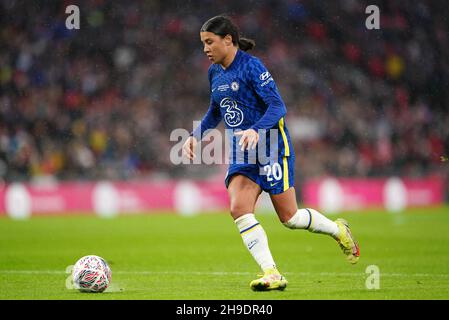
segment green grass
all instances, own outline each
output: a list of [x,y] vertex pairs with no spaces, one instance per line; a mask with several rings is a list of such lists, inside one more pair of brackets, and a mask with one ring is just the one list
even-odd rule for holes
[[[369,211],[341,215],[348,220],[361,246],[361,259],[355,267],[346,262],[337,244],[329,237],[300,230],[289,230],[280,224],[274,214],[259,214],[258,218],[268,234],[271,250],[279,268],[290,282],[284,292],[251,292],[249,282],[254,279],[259,270],[244,246],[230,216],[226,214],[207,214],[190,217],[183,217],[171,214],[121,216],[114,219],[103,219],[88,216],[54,217],[36,217],[26,221],[14,221],[4,217],[0,219],[0,299],[162,299],[173,300],[196,299],[416,299],[449,299],[449,207],[422,210],[412,210],[399,214]],[[78,258],[88,254],[103,256],[109,263],[113,272],[113,280],[109,289],[101,294],[88,294],[66,289],[65,282],[69,275],[65,273],[66,267],[75,263]],[[368,265],[377,265],[380,270],[380,290],[368,290],[365,285],[367,275],[365,271]]]

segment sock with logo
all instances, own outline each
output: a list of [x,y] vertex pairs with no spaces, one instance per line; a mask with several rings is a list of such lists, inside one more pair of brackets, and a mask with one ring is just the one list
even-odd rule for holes
[[337,224],[323,215],[314,209],[307,208],[305,209],[299,209],[292,218],[288,221],[283,224],[290,229],[306,229],[310,231],[310,232],[319,233],[330,235],[335,238],[339,237],[338,236],[339,230]]
[[259,265],[264,272],[268,269],[277,268],[271,254],[268,244],[268,239],[266,233],[253,214],[249,213],[242,216],[236,219],[235,222],[237,226],[242,237],[244,243],[253,257]]

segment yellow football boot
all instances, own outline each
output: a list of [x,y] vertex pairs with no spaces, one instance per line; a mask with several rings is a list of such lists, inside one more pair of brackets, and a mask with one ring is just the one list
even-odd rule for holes
[[348,261],[352,264],[355,264],[359,261],[360,251],[358,243],[352,235],[347,221],[343,219],[338,219],[334,222],[338,225],[339,231],[339,235],[336,239],[339,245],[343,252],[346,256]]
[[255,291],[281,290],[285,289],[288,283],[286,279],[281,275],[277,269],[272,268],[265,271],[265,273],[262,277],[252,281],[250,284],[250,288]]

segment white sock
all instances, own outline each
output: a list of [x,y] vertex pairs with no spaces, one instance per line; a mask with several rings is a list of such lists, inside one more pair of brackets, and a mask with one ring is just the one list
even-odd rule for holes
[[335,238],[338,236],[339,230],[337,224],[326,217],[314,209],[307,208],[305,209],[299,209],[291,219],[283,224],[287,227],[293,229],[306,229],[312,232],[317,233],[321,233],[325,234],[330,235]]
[[277,268],[271,254],[268,244],[268,239],[266,233],[253,214],[249,213],[242,216],[236,219],[235,222],[237,226],[242,237],[244,243],[253,257],[259,265],[264,272],[270,268]]

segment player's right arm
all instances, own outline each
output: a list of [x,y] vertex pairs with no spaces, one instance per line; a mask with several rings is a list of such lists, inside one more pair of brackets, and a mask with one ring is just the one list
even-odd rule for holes
[[186,141],[183,146],[183,151],[186,156],[191,160],[195,157],[194,151],[199,140],[201,140],[205,131],[214,128],[220,123],[221,119],[221,114],[218,106],[214,103],[211,97],[211,102],[208,110],[206,114],[203,118],[199,126],[191,133],[189,137]]
[[[190,137],[186,141],[183,146],[183,151],[187,158],[191,159],[195,158],[194,152],[197,144],[199,140],[201,140],[205,131],[216,127],[220,123],[221,119],[221,115],[219,107],[213,100],[213,97],[211,96],[209,108],[207,112],[203,118],[200,124],[195,130],[191,132]],[[208,76],[209,82],[211,85],[212,75],[214,68],[212,64],[208,71]]]
[[187,158],[191,160],[195,158],[196,156],[194,152],[196,148],[197,143],[197,139],[195,137],[191,136],[189,136],[183,146],[183,153]]

